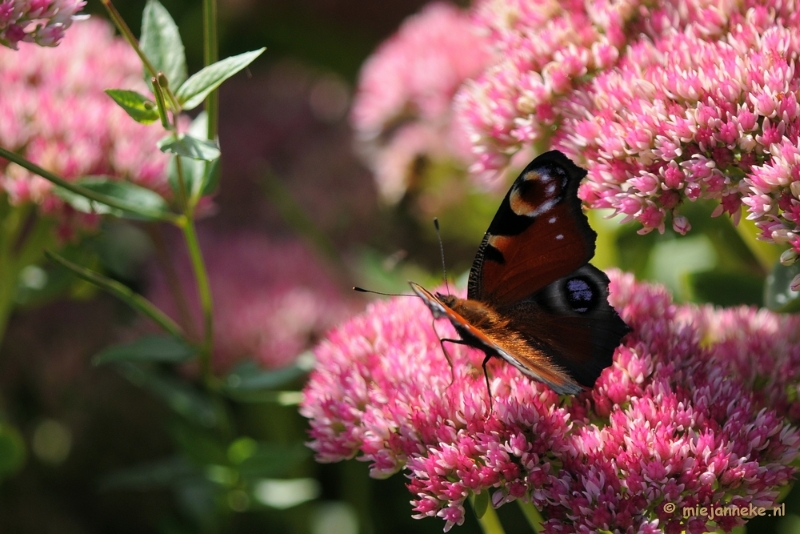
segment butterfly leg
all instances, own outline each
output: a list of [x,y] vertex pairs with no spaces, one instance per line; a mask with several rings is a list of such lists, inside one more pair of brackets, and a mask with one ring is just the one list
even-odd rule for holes
[[467,344],[462,340],[458,339],[442,338],[439,337],[435,327],[436,322],[434,318],[432,325],[434,331],[439,339],[441,348],[444,355],[449,365],[451,373],[451,381],[448,387],[449,387],[453,384],[455,379],[454,370],[453,364],[449,354],[445,348],[444,343],[446,341],[456,344]]
[[450,357],[444,346],[444,342],[449,342],[454,344],[465,345],[467,344],[460,339],[440,338],[440,344],[443,352],[450,366],[451,374],[451,381],[450,386],[454,383],[455,378],[454,373],[454,368]]
[[487,420],[493,411],[493,399],[487,370],[486,366],[490,359],[492,358],[493,354],[487,353],[482,363],[482,367],[484,374],[489,401],[490,410],[487,416]]

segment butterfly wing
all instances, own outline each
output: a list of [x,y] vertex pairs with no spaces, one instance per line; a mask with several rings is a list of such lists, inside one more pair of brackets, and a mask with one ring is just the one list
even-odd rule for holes
[[602,370],[611,365],[614,349],[619,345],[621,338],[631,330],[608,302],[608,277],[593,265],[587,264],[569,275],[550,284],[530,298],[497,308],[498,314],[509,318],[508,329],[519,333],[528,345],[515,350],[513,354],[523,366],[531,369],[530,376],[541,366],[539,362],[543,353],[551,364],[564,371],[577,382],[586,387],[593,387]]
[[[428,307],[435,318],[447,318],[455,328],[465,344],[481,350],[488,355],[499,356],[513,365],[527,376],[546,384],[559,394],[577,394],[582,390],[581,386],[571,377],[567,370],[555,363],[548,353],[538,349],[513,330],[497,325],[498,314],[475,301],[468,301],[450,296],[440,298],[414,282],[410,282],[412,289]],[[476,317],[486,314],[494,316],[488,321],[482,321]],[[449,300],[444,302],[442,298]]]
[[596,234],[590,227],[577,196],[577,189],[586,172],[557,150],[541,154],[529,164],[515,181],[500,206],[483,239],[470,272],[467,298],[490,302],[500,306],[529,296],[586,264],[594,254]]

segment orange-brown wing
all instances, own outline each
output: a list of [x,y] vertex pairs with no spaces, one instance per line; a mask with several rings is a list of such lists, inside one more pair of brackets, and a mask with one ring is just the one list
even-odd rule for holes
[[468,298],[502,305],[521,300],[588,263],[594,254],[596,234],[590,227],[577,196],[577,189],[586,172],[557,150],[539,156],[530,163],[516,180],[501,204],[481,243],[469,275]]
[[522,365],[537,369],[543,353],[551,364],[566,371],[573,380],[586,387],[593,387],[602,370],[611,365],[614,351],[623,337],[631,330],[607,301],[609,280],[604,273],[591,265],[587,265],[547,286],[532,298],[498,308],[498,313],[509,318],[507,328],[524,338],[530,350],[519,350],[514,355]]
[[[546,384],[558,394],[577,394],[583,389],[570,375],[568,370],[556,364],[550,356],[525,340],[522,336],[509,329],[484,324],[485,328],[475,325],[485,323],[484,321],[476,321],[474,313],[467,313],[470,307],[470,301],[433,294],[418,284],[410,282],[412,289],[427,305],[435,318],[446,317],[452,324],[465,344],[481,350],[488,355],[499,356],[513,365],[528,377]],[[475,306],[481,303],[472,302]]]

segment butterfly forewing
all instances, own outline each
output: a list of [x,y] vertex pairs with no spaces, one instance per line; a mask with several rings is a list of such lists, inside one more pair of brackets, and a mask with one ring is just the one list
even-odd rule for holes
[[586,264],[594,254],[595,235],[582,211],[576,190],[586,172],[559,152],[553,151],[538,156],[518,177],[507,194],[484,237],[469,276],[468,298],[486,300],[500,305],[520,300],[535,293],[547,285]]

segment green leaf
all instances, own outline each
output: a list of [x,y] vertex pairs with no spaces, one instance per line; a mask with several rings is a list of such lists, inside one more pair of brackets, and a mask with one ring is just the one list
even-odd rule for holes
[[188,424],[177,421],[170,425],[169,432],[178,449],[195,464],[204,466],[213,465],[223,466],[228,464],[227,448],[213,432]]
[[104,477],[100,483],[101,490],[133,489],[138,490],[146,490],[171,486],[189,479],[198,478],[202,476],[200,468],[194,465],[184,458],[177,456],[139,465],[112,473]]
[[264,370],[251,361],[238,364],[225,379],[223,388],[231,397],[243,400],[257,400],[258,394],[266,390],[270,390],[293,381],[307,373],[308,369],[300,365],[295,365],[275,370]]
[[184,110],[190,110],[196,107],[214,90],[224,81],[246,67],[260,55],[264,52],[265,48],[229,57],[206,67],[193,75],[182,84],[175,93]]
[[772,272],[767,278],[764,293],[764,302],[765,306],[774,311],[785,313],[792,313],[800,311],[800,292],[795,292],[790,289],[790,284],[794,277],[800,274],[800,261],[789,267],[783,266],[780,262],[776,262]]
[[169,215],[167,202],[158,193],[132,183],[103,177],[87,177],[79,180],[75,183],[91,191],[126,203],[141,209],[141,211],[129,211],[113,208],[100,202],[92,200],[60,187],[54,188],[55,193],[78,211],[85,213],[110,214],[121,217],[150,220],[162,220],[164,215]]
[[192,387],[186,382],[144,368],[144,367],[125,362],[119,365],[119,369],[128,380],[135,385],[149,389],[153,394],[160,398],[175,412],[188,420],[208,428],[213,427],[218,424],[218,417],[212,401],[207,394]]
[[188,361],[196,355],[196,350],[180,340],[166,336],[145,336],[131,343],[110,347],[102,351],[94,357],[93,364],[98,365],[120,362],[146,362],[169,363],[182,363]]
[[239,471],[242,476],[248,478],[268,478],[286,476],[295,468],[310,457],[310,450],[301,444],[287,445],[272,443],[260,443],[254,452],[239,464]]
[[[148,0],[143,15],[140,45],[146,56],[156,70],[165,74],[171,87],[180,87],[186,79],[187,72],[184,48],[177,25],[163,5],[156,0]],[[145,79],[149,83],[151,77],[150,73],[145,73]]]
[[110,89],[105,92],[136,121],[143,124],[150,124],[159,119],[158,111],[155,102],[135,91],[125,90]]
[[687,273],[686,281],[689,286],[692,300],[696,302],[704,302],[727,307],[739,305],[748,305],[761,306],[764,292],[764,284],[762,278],[746,272],[728,272],[716,270]]
[[26,450],[24,441],[22,436],[18,429],[5,423],[0,423],[0,480],[17,472],[23,467],[26,457]]
[[157,142],[158,147],[161,151],[172,153],[192,159],[208,161],[212,161],[220,157],[220,151],[215,142],[196,138],[187,134],[180,134],[176,137],[173,133]]
[[472,504],[473,504],[474,511],[478,519],[482,518],[486,512],[488,508],[489,502],[489,494],[488,489],[487,491],[483,491],[477,494],[473,494],[474,496]]
[[166,331],[177,338],[183,337],[183,333],[179,325],[163,312],[142,296],[136,293],[129,287],[81,265],[77,264],[54,252],[46,250],[44,255],[67,269],[80,278],[114,295],[133,308],[152,320]]
[[[216,191],[219,183],[219,157],[210,162],[184,157],[180,157],[185,185],[190,198],[195,199],[212,194]],[[204,140],[207,136],[208,121],[206,112],[201,112],[192,123],[187,133],[190,137]],[[178,193],[178,180],[176,158],[171,158],[169,166],[169,182],[173,192]]]

